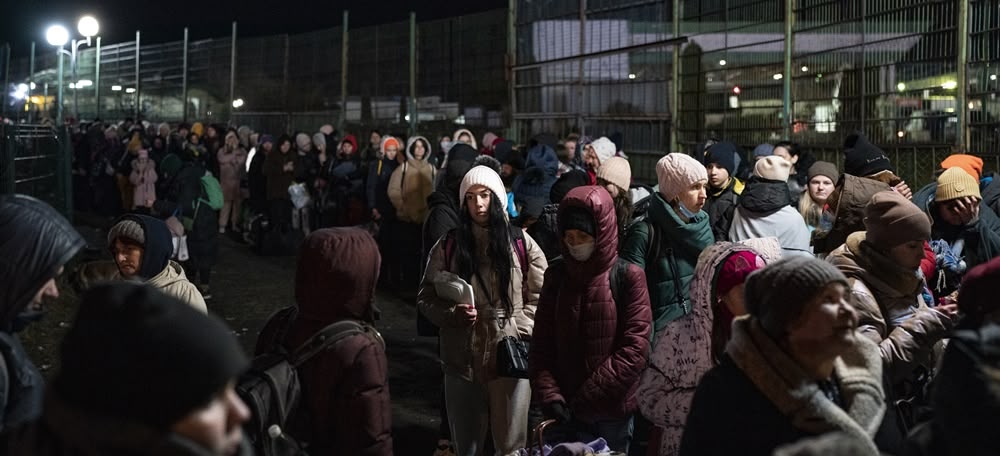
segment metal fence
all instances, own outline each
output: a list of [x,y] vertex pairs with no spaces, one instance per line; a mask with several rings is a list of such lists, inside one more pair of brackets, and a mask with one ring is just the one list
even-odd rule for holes
[[824,158],[840,163],[839,147],[847,133],[861,129],[888,152],[903,176],[916,185],[928,181],[941,158],[956,149],[979,154],[995,165],[1000,154],[1000,102],[997,98],[1000,57],[1000,0],[664,0],[519,0],[516,4],[516,52],[513,87],[514,125],[521,138],[543,130],[563,134],[574,131],[592,136],[621,131],[638,176],[653,179],[652,161],[669,150],[683,150],[709,138],[726,138],[749,149],[762,142],[791,139]]
[[[78,53],[76,78],[71,77],[71,64],[67,62],[64,116],[77,119],[140,117],[152,121],[206,121],[249,125],[271,133],[292,131],[300,125],[314,128],[325,123],[407,127],[414,109],[413,123],[461,122],[471,127],[501,129],[506,126],[508,95],[505,73],[507,13],[506,9],[426,22],[406,21],[352,29],[345,14],[344,25],[302,34],[239,38],[238,24],[220,31],[221,38],[190,40],[186,30],[177,30],[183,40],[158,44],[144,44],[138,31],[135,41],[103,45],[98,41]],[[33,58],[23,49],[11,63],[10,78],[13,83],[34,85],[25,101],[14,110],[23,119],[30,113],[34,119],[55,118],[56,52],[50,46],[40,45]]]
[[47,202],[68,217],[73,210],[72,205],[70,174],[70,158],[64,147],[66,137],[60,137],[50,126],[25,124],[17,125],[0,125],[0,193],[20,193],[34,196]]

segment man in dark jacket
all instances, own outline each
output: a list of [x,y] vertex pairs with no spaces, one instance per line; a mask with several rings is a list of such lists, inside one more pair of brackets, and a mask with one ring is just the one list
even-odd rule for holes
[[738,149],[733,143],[725,141],[711,145],[705,153],[705,163],[709,178],[708,195],[704,210],[709,214],[709,221],[716,241],[729,241],[729,232],[738,200],[744,189],[744,182],[735,177]]
[[610,282],[618,267],[618,227],[614,204],[609,193],[601,187],[581,187],[573,190],[561,201],[559,210],[560,246],[564,262],[547,270],[536,314],[529,364],[533,390],[538,396],[548,417],[561,421],[550,437],[556,441],[590,441],[599,437],[604,438],[612,450],[627,452],[632,435],[632,415],[638,407],[636,393],[641,373],[646,368],[652,325],[652,316],[644,270],[629,263],[620,283],[614,284],[621,292],[612,290]]
[[184,223],[190,259],[186,266],[188,279],[198,287],[205,301],[212,299],[210,288],[211,269],[216,261],[218,249],[218,212],[199,200],[207,197],[202,188],[201,179],[207,171],[198,162],[194,161],[188,156],[178,170],[170,169],[165,171],[164,179],[168,181],[165,194],[159,196],[153,207],[153,211],[161,218],[175,216]]
[[0,295],[0,395],[0,430],[34,419],[41,413],[44,380],[25,352],[16,334],[30,322],[42,317],[45,302],[60,296],[55,280],[62,272],[64,266],[85,243],[77,231],[57,212],[49,205],[32,197],[17,194],[0,196],[0,281],[3,285]]
[[148,286],[130,283],[99,284],[84,295],[76,317],[61,346],[61,366],[46,394],[44,410],[39,420],[13,430],[0,439],[0,453],[13,456],[104,455],[246,456],[253,453],[242,433],[242,424],[250,418],[250,412],[235,391],[236,378],[250,365],[238,341],[221,320],[204,314]]
[[[391,413],[387,361],[383,344],[375,331],[348,336],[330,348],[311,358],[298,368],[304,395],[302,399],[309,413],[311,428],[304,439],[310,443],[310,453],[374,456],[393,454],[391,432]],[[297,316],[283,339],[279,340],[279,321],[269,321],[258,338],[257,353],[265,352],[278,343],[293,352],[320,330],[340,320],[355,320],[371,328],[375,321],[374,297],[380,263],[380,257],[374,239],[366,232],[357,228],[327,228],[312,233],[301,246],[296,277]]]
[[549,195],[550,203],[544,206],[536,222],[531,225],[527,231],[545,253],[546,259],[550,262],[561,255],[561,250],[558,232],[557,216],[560,203],[569,191],[579,186],[587,185],[589,177],[584,170],[574,170],[561,175],[552,187]]
[[249,197],[248,202],[250,209],[256,213],[262,213],[266,211],[267,197],[267,177],[265,173],[265,164],[274,149],[274,140],[272,136],[268,135],[262,135],[260,142],[255,153],[252,158],[248,168],[248,181]]

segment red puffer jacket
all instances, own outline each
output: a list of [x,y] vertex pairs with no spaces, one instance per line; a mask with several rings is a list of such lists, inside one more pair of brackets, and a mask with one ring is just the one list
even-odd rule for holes
[[[303,393],[303,402],[308,406],[312,421],[311,454],[378,455],[392,455],[391,412],[386,355],[382,346],[366,335],[353,335],[307,361],[299,370]],[[357,228],[331,228],[313,232],[301,246],[296,277],[296,297],[299,313],[284,342],[286,349],[294,350],[322,328],[338,320],[351,319],[374,323],[373,299],[380,263],[377,245],[369,234]],[[269,346],[276,335],[278,325],[269,323],[262,332],[257,344],[257,351]]]
[[564,402],[575,416],[586,419],[621,418],[633,412],[637,404],[635,394],[640,376],[647,363],[652,316],[644,272],[631,263],[621,284],[620,302],[616,306],[610,286],[610,276],[617,261],[618,236],[614,205],[609,193],[601,187],[587,186],[573,189],[559,205],[560,218],[569,207],[583,207],[593,215],[596,227],[595,250],[588,260],[580,263],[571,257],[565,244],[560,242],[564,264],[547,269],[537,310],[529,363],[533,389],[542,403]]

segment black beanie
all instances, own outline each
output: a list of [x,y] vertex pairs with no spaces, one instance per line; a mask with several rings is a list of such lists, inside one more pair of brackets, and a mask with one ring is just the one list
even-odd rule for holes
[[731,142],[727,141],[723,141],[710,146],[705,153],[705,165],[714,163],[719,165],[727,171],[732,178],[735,175],[736,165],[736,155],[739,153],[737,147]]
[[844,172],[851,175],[861,177],[873,175],[883,171],[894,171],[888,158],[882,150],[868,141],[864,134],[859,132],[854,132],[845,139],[844,148]]
[[596,232],[594,219],[590,212],[585,208],[573,206],[567,208],[560,213],[558,221],[561,236],[569,229],[575,229],[596,237]]
[[586,172],[578,170],[574,170],[562,174],[551,188],[549,198],[551,203],[559,204],[569,191],[577,187],[589,184],[589,177]]
[[141,423],[154,429],[166,431],[180,419],[209,403],[225,386],[248,367],[248,360],[230,329],[216,317],[203,314],[189,305],[145,285],[118,282],[96,286],[84,293],[76,318],[61,344],[61,367],[54,380],[54,393],[66,403],[87,412],[129,422]]

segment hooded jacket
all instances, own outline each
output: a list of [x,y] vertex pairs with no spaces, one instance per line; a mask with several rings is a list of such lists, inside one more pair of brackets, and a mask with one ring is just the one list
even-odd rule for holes
[[[759,253],[751,247],[743,244],[723,242],[711,245],[700,255],[694,277],[691,283],[692,309],[690,314],[673,321],[666,326],[663,337],[658,338],[650,358],[649,366],[643,372],[637,394],[641,412],[662,431],[659,455],[664,456],[677,454],[693,397],[700,380],[716,363],[712,347],[714,314],[713,307],[719,304],[715,291],[717,277],[725,262],[731,255],[744,251]],[[781,251],[775,238],[762,241],[774,244],[771,248],[761,250]],[[769,262],[779,258],[767,258]]]
[[[658,191],[651,199],[647,215],[648,223],[635,223],[629,230],[620,254],[623,259],[637,265],[645,271],[653,314],[654,334],[659,334],[669,322],[689,313],[691,308],[690,287],[698,257],[703,250],[715,242],[709,223],[708,215],[701,210],[689,222],[684,222]],[[656,236],[660,245],[660,252],[647,252],[652,246],[650,228],[657,230]],[[651,264],[647,264],[646,258],[655,259]]]
[[872,440],[880,427],[886,408],[882,380],[882,362],[875,344],[859,334],[852,345],[834,363],[834,373],[844,404],[835,404],[788,354],[763,330],[755,319],[744,317],[733,321],[733,336],[719,365],[711,369],[702,379],[694,396],[681,444],[680,454],[705,456],[728,455],[769,456],[779,446],[808,437],[836,431],[843,432],[866,446],[865,456],[877,456],[879,452]]
[[[475,137],[470,130],[462,128],[455,131],[451,137],[453,142],[456,144],[460,143],[459,138],[462,134],[467,134],[470,139],[470,143],[467,144],[475,150],[478,149]],[[430,152],[428,150],[428,155]]]
[[[417,299],[418,310],[440,329],[440,355],[444,373],[483,385],[496,379],[496,346],[505,336],[530,338],[533,331],[535,311],[544,278],[544,273],[548,265],[542,251],[529,235],[524,235],[525,255],[529,263],[525,269],[528,277],[523,277],[518,256],[512,241],[511,250],[511,284],[499,284],[492,270],[494,264],[486,258],[489,233],[486,229],[473,224],[472,229],[476,244],[476,255],[484,258],[476,274],[485,280],[471,280],[478,317],[472,326],[462,325],[456,316],[456,304],[437,295],[435,281],[440,271],[456,271],[456,258],[450,258],[451,264],[446,264],[444,242],[438,241],[430,251]],[[503,307],[498,289],[502,286],[507,286],[512,306],[512,314],[504,318],[497,317]]]
[[[203,313],[208,312],[205,300],[195,285],[188,280],[181,265],[170,259],[173,253],[172,236],[167,225],[162,221],[145,215],[129,214],[119,218],[115,223],[125,220],[133,220],[142,227],[145,238],[141,264],[134,280],[142,281],[151,286],[190,305]],[[77,273],[78,286],[85,290],[102,281],[130,280],[121,275],[114,261],[97,261],[82,266]]]
[[26,195],[12,194],[0,196],[0,281],[3,285],[0,295],[0,361],[0,430],[36,418],[41,413],[44,380],[25,352],[14,331],[14,320],[26,310],[37,292],[51,279],[56,277],[60,269],[85,245],[85,241],[66,219],[46,203]]
[[[49,393],[45,400],[45,415],[41,419],[4,434],[0,439],[0,453],[10,456],[76,456],[84,454],[98,454],[108,456],[131,456],[140,454],[151,456],[215,456],[214,452],[191,440],[174,433],[159,432],[149,427],[82,411]],[[252,456],[253,450],[248,441],[244,438],[235,456]]]
[[864,216],[864,209],[874,194],[886,190],[890,190],[892,186],[899,184],[902,180],[890,171],[884,171],[874,175],[865,177],[859,177],[843,173],[827,201],[827,204],[834,216],[833,225],[829,232],[817,232],[813,241],[814,252],[818,254],[828,253],[842,245],[852,233],[866,230],[863,222]]
[[785,255],[804,255],[812,256],[812,249],[810,245],[810,232],[801,214],[789,204],[791,200],[786,182],[766,180],[754,177],[742,194],[733,218],[729,233],[729,240],[740,241],[753,238],[777,237]]
[[617,261],[618,230],[613,200],[602,187],[585,187],[573,190],[560,204],[560,215],[570,208],[585,208],[595,221],[595,249],[588,260],[581,262],[569,255],[568,247],[562,242],[563,262],[547,270],[535,318],[535,329],[531,347],[529,364],[533,390],[544,404],[563,402],[579,417],[591,419],[604,418],[626,418],[636,409],[638,379],[646,365],[651,331],[651,314],[644,272],[637,265],[629,264],[619,298],[624,302],[616,302],[609,283]]
[[921,365],[934,366],[931,357],[934,345],[952,329],[953,323],[950,318],[928,307],[922,298],[923,280],[913,271],[906,271],[878,252],[866,240],[866,232],[858,232],[851,235],[844,245],[830,253],[828,260],[848,277],[855,309],[858,313],[858,332],[878,344],[892,382],[897,383],[910,377],[916,367]]
[[415,136],[408,139],[406,150],[407,161],[392,173],[387,190],[389,198],[396,209],[398,218],[403,221],[411,223],[422,224],[427,217],[427,197],[434,191],[435,169],[427,160],[430,153],[429,148],[422,159],[416,159],[412,154],[412,150],[416,141],[421,140],[429,147],[429,142],[423,136]]
[[478,153],[475,149],[463,143],[458,143],[451,149],[449,159],[438,178],[436,190],[427,198],[428,214],[423,227],[423,251],[425,259],[433,246],[445,235],[459,225],[459,211],[461,207],[461,202],[459,198],[460,185],[466,173],[473,167],[473,163]]
[[[393,455],[391,431],[391,412],[387,361],[383,347],[369,335],[359,334],[349,336],[301,365],[298,370],[304,395],[303,400],[310,414],[312,430],[310,454]],[[374,239],[366,232],[357,228],[328,228],[314,232],[302,244],[295,281],[298,315],[283,341],[277,339],[280,325],[273,318],[263,329],[257,343],[257,352],[262,353],[277,343],[293,351],[323,328],[337,321],[351,319],[373,325],[375,320],[375,291],[381,259]]]
[[[533,193],[526,188],[532,186],[540,186],[537,193],[543,198],[547,198],[556,180],[559,167],[559,160],[553,149],[547,145],[539,144],[529,150],[525,162],[525,172],[519,174],[515,179],[513,185],[513,191],[519,198],[524,194]],[[531,174],[538,174],[533,183],[528,181]]]
[[366,183],[366,199],[369,208],[377,209],[382,217],[395,218],[396,211],[388,195],[389,180],[400,164],[396,158],[390,159],[385,156],[385,146],[386,140],[391,137],[385,136],[380,145],[380,152],[377,158],[373,160],[370,166]]

